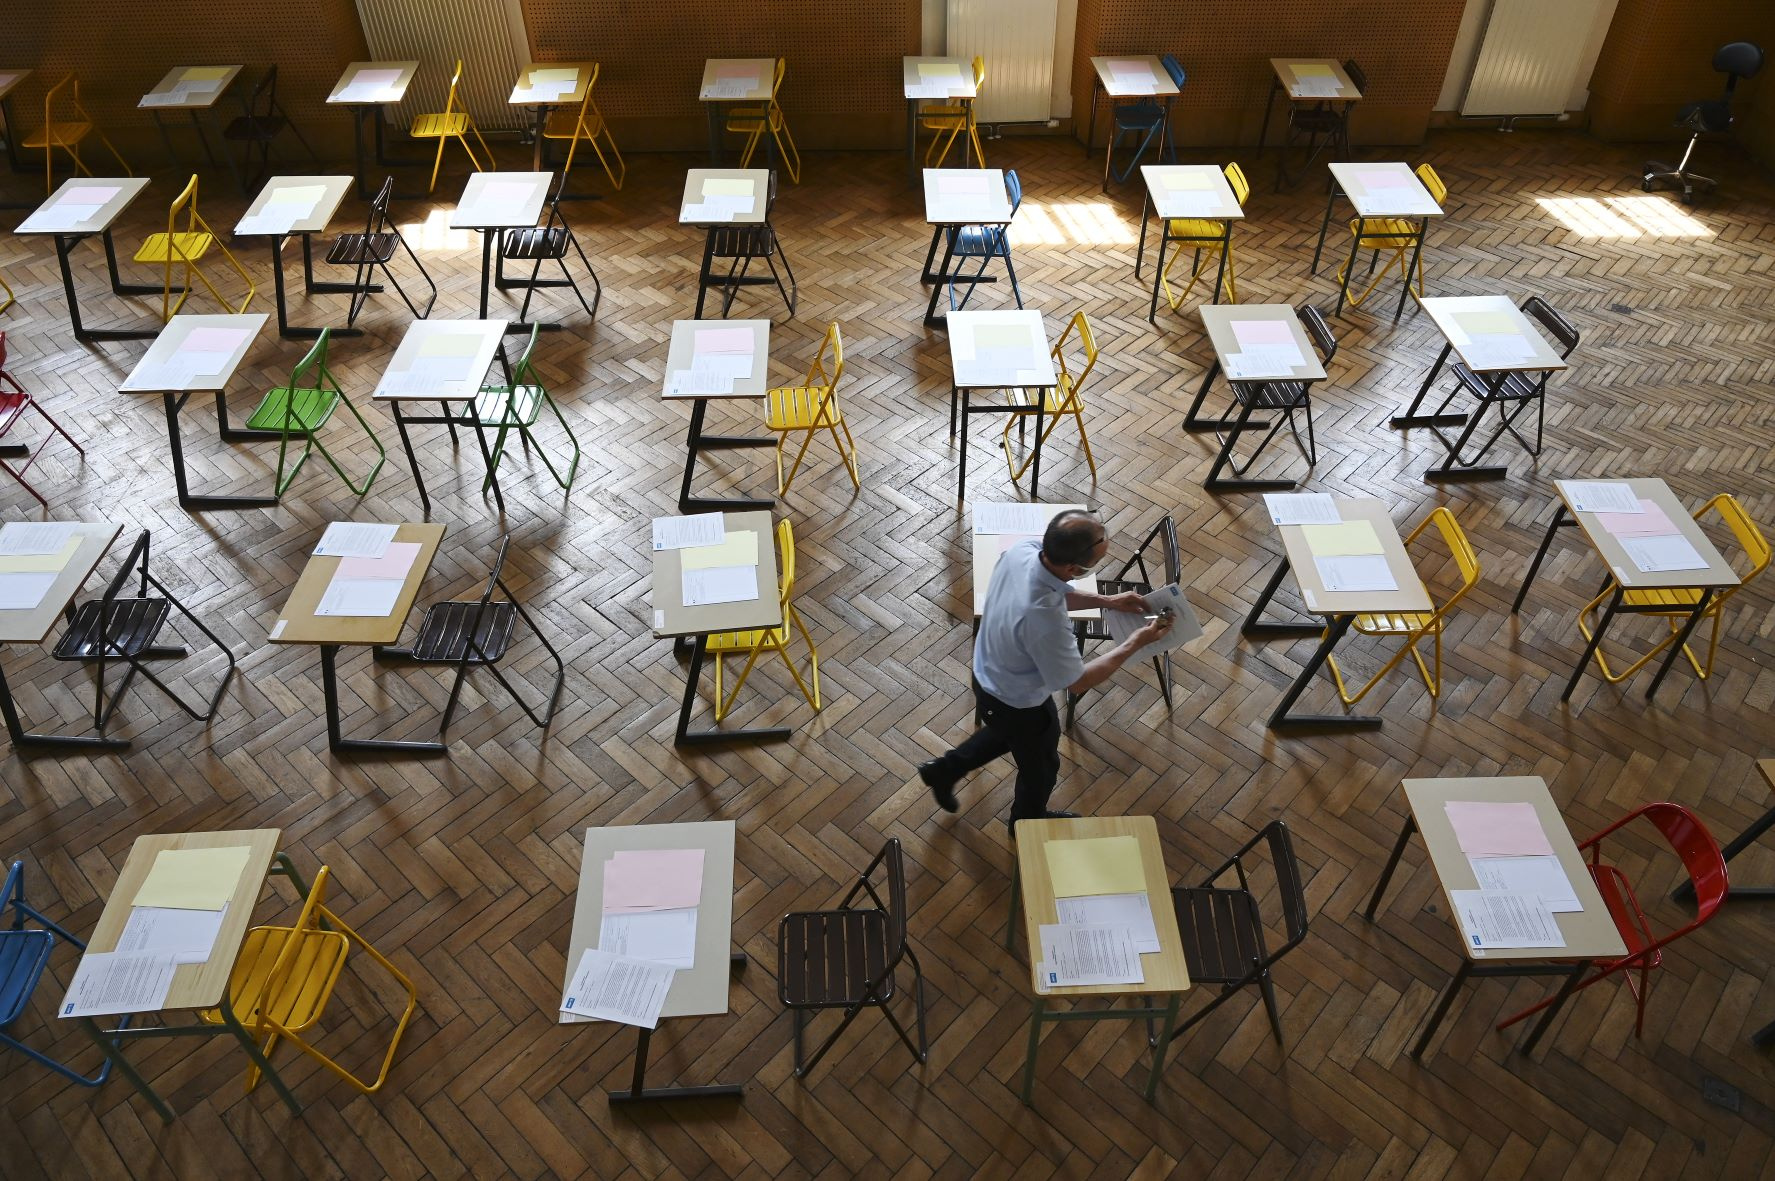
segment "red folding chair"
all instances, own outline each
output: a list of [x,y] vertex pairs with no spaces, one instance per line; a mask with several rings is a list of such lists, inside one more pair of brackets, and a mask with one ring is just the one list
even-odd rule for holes
[[[6,334],[0,331],[0,440],[5,440],[27,407],[36,411],[51,428],[69,442],[84,459],[84,449],[45,411],[37,400],[21,386],[6,369]],[[44,508],[49,508],[46,499],[27,482],[24,475],[40,455],[41,451],[31,454],[22,465],[15,468],[0,457],[0,468],[13,478]],[[0,456],[5,452],[0,447]]]
[[[1665,801],[1644,805],[1578,845],[1580,851],[1589,850],[1589,870],[1627,948],[1626,956],[1603,963],[1573,986],[1502,1021],[1497,1027],[1501,1030],[1612,974],[1631,972],[1627,980],[1637,1003],[1636,1037],[1643,1037],[1643,1020],[1651,982],[1650,971],[1660,966],[1662,948],[1705,924],[1728,896],[1727,866],[1719,846],[1702,822],[1686,807]],[[1616,867],[1600,860],[1603,839],[1640,817],[1654,825],[1675,850],[1688,870],[1697,902],[1697,913],[1691,922],[1661,934],[1654,931],[1627,877]],[[1542,1030],[1538,1029],[1531,1036],[1531,1044]]]

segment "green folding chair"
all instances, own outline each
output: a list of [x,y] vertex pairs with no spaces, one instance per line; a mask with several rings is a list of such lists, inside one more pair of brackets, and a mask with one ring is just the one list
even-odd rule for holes
[[[580,461],[581,449],[573,430],[537,375],[532,362],[539,337],[540,325],[533,325],[527,347],[510,372],[509,385],[484,385],[474,405],[475,422],[481,429],[497,431],[488,462],[488,472],[483,484],[483,495],[493,485],[497,468],[503,456],[510,433],[516,429],[527,454],[533,447],[562,491],[570,491]],[[572,446],[572,460],[563,476],[532,432],[546,406]]]
[[[288,386],[270,390],[245,424],[251,429],[277,432],[281,435],[275,493],[280,498],[297,476],[312,451],[317,449],[332,469],[358,497],[366,495],[386,460],[386,450],[374,431],[331,376],[326,359],[330,341],[330,329],[322,329],[313,347],[296,365]],[[317,434],[341,404],[348,410],[375,446],[379,457],[361,486],[354,484]],[[299,435],[304,439],[301,454],[287,469],[291,435]]]

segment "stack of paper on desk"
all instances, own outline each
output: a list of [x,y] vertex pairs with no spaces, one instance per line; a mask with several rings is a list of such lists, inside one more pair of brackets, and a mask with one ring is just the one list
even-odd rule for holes
[[54,522],[32,523],[13,522],[0,527],[0,610],[33,610],[39,605],[81,544],[72,524]]
[[1049,841],[1044,846],[1060,923],[1040,927],[1041,957],[1036,969],[1043,988],[1098,984],[1139,983],[1145,980],[1139,955],[1160,950],[1146,889],[1139,844],[1133,836],[1121,836]]
[[1466,854],[1482,891],[1522,894],[1539,898],[1549,911],[1565,912],[1582,910],[1564,867],[1555,854],[1538,814],[1530,803],[1521,802],[1448,801],[1444,808],[1461,850]]
[[1397,590],[1398,584],[1387,563],[1382,545],[1372,523],[1361,520],[1300,526],[1303,538],[1312,552],[1319,577],[1328,592]]
[[354,75],[351,82],[338,94],[336,101],[351,103],[365,103],[394,101],[393,89],[397,84],[402,72],[401,68],[361,70]]
[[602,891],[603,911],[597,948],[586,953],[562,1003],[563,1011],[653,1027],[675,970],[694,967],[698,910],[702,889],[704,850],[698,849],[620,850],[604,863]]
[[422,547],[417,542],[389,542],[381,557],[343,557],[314,612],[318,616],[385,617],[393,614],[410,571]]

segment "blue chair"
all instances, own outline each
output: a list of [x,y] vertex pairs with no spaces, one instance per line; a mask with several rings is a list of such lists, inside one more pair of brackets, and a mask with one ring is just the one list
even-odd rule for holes
[[[106,1082],[112,1063],[108,1058],[95,1076],[88,1077],[22,1043],[5,1032],[21,1017],[44,971],[58,935],[83,952],[86,944],[27,904],[24,897],[23,863],[15,861],[10,867],[0,899],[0,910],[10,907],[13,916],[9,927],[0,930],[0,1042],[11,1046],[76,1083],[96,1087]],[[26,917],[36,921],[43,929],[25,928]],[[128,1016],[118,1026],[119,1030],[128,1027]]]
[[[1023,307],[1011,257],[1007,225],[971,225],[948,228],[948,250],[954,257],[954,266],[949,283],[949,302],[951,310],[963,310],[975,286],[980,283],[991,258],[1003,258],[1018,308]],[[1022,190],[1015,170],[1006,170],[1005,185],[1013,220],[1021,202]],[[977,257],[980,269],[971,276],[963,274],[964,260]],[[955,290],[958,283],[967,285],[968,291],[957,304]]]
[[[1126,182],[1156,137],[1165,131],[1170,103],[1148,99],[1111,107],[1113,130],[1108,154],[1109,170],[1118,184]],[[1113,165],[1114,155],[1124,136],[1141,136],[1137,146],[1124,167],[1118,168]],[[1173,56],[1166,54],[1160,60],[1175,85],[1181,90],[1186,80],[1185,71]],[[1160,149],[1160,159],[1170,158],[1175,164],[1175,150],[1168,133]]]

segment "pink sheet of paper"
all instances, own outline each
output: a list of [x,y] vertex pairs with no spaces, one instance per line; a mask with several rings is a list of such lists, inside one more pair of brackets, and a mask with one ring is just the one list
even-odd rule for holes
[[1595,514],[1599,527],[1610,534],[1617,536],[1661,536],[1679,534],[1680,530],[1654,502],[1640,497],[1642,512],[1638,514],[1626,513],[1601,513]]
[[1554,852],[1533,806],[1525,802],[1508,802],[1449,801],[1444,806],[1461,850],[1469,856],[1553,856]]
[[1280,321],[1248,321],[1235,320],[1229,322],[1235,337],[1242,347],[1246,346],[1272,344],[1289,344],[1293,339],[1287,323]]
[[1038,539],[1042,536],[1038,534],[1003,534],[997,536],[997,551],[1001,554],[1008,550],[1011,546],[1024,541],[1034,539]]
[[617,851],[604,865],[602,902],[605,915],[697,907],[700,901],[704,854],[702,849]]
[[1412,177],[1392,171],[1375,170],[1361,173],[1360,178],[1364,187],[1371,190],[1378,189],[1395,189],[1411,187],[1415,182]]
[[420,543],[390,542],[381,558],[347,557],[341,558],[335,577],[354,579],[382,579],[405,580],[416,560],[421,547]]
[[753,335],[749,330],[741,328],[700,328],[695,331],[694,355],[719,354],[734,354],[749,355],[753,353]]
[[180,346],[180,351],[232,353],[250,333],[243,329],[208,327],[198,327],[189,332]]
[[715,66],[714,71],[715,78],[730,81],[748,81],[755,85],[759,82],[760,78],[758,67],[752,64],[724,64]]

